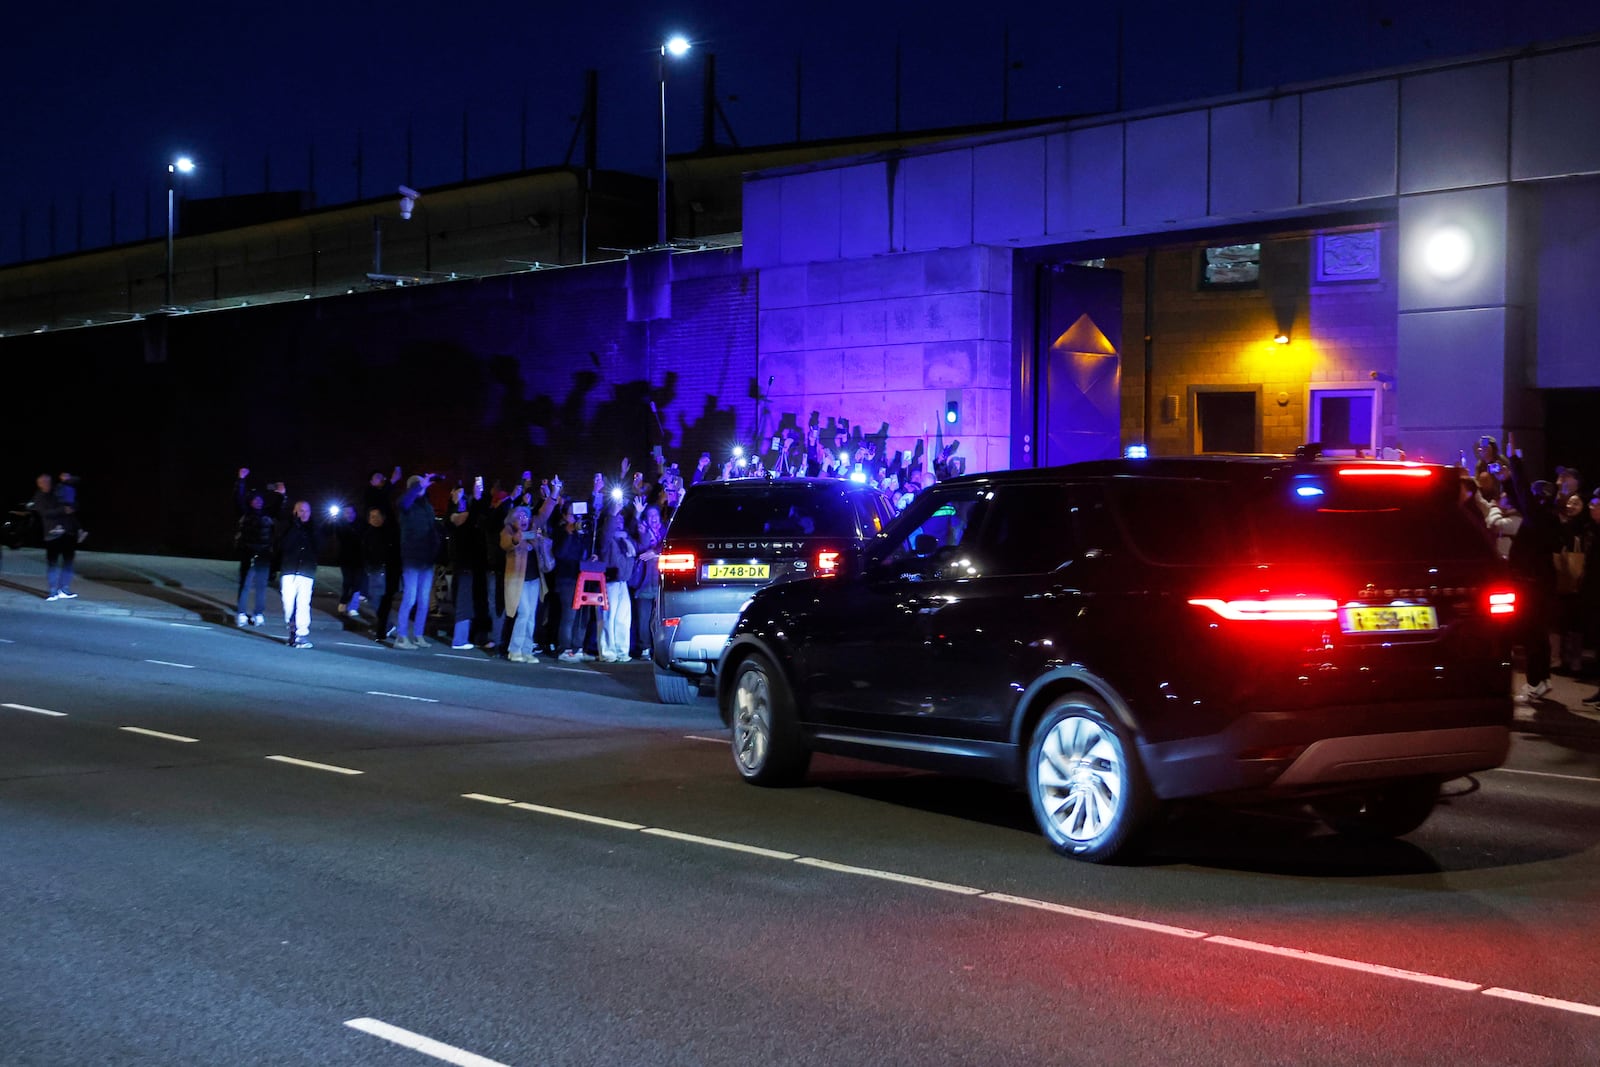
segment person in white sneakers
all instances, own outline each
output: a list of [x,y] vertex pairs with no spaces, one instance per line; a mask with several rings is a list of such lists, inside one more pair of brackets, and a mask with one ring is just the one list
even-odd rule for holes
[[311,507],[309,502],[302,500],[295,503],[277,544],[276,559],[286,626],[289,632],[290,648],[307,649],[312,647],[309,637],[310,606],[317,565],[318,546],[316,533],[311,523]]
[[543,535],[543,525],[555,503],[547,497],[537,517],[525,506],[513,507],[509,513],[500,540],[506,559],[503,585],[506,617],[512,620],[511,634],[507,642],[507,660],[519,663],[535,663],[533,634],[542,588],[540,571],[536,553],[537,539]]
[[627,534],[624,517],[620,510],[608,510],[601,518],[601,534],[597,548],[600,561],[605,567],[606,605],[602,610],[598,638],[600,658],[602,662],[620,663],[629,661],[632,611],[628,582],[637,554],[637,543]]

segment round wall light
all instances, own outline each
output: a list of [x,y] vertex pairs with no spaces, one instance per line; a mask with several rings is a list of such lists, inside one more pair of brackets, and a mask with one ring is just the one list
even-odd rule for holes
[[1460,277],[1470,266],[1475,252],[1471,235],[1463,228],[1457,225],[1447,225],[1438,229],[1425,240],[1422,251],[1423,264],[1431,275],[1442,280],[1450,280]]

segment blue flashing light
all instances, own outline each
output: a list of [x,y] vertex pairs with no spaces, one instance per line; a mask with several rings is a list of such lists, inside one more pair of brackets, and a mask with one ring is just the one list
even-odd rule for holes
[[1305,498],[1310,498],[1323,496],[1325,491],[1321,486],[1313,485],[1300,485],[1295,488],[1295,493],[1298,497]]
[[1147,459],[1149,454],[1147,445],[1141,444],[1131,444],[1125,448],[1125,458],[1132,459]]
[[858,484],[865,484],[867,480],[866,474],[862,469],[857,469],[851,473],[849,480],[853,483]]

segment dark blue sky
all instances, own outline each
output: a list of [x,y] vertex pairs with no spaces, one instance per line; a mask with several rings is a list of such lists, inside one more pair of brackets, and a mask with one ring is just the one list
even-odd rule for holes
[[[364,195],[377,196],[405,179],[407,127],[414,131],[414,183],[421,189],[462,179],[462,114],[469,120],[468,173],[475,179],[520,168],[524,136],[529,167],[561,163],[582,104],[584,70],[600,72],[600,166],[650,174],[655,169],[656,51],[665,33],[681,29],[697,48],[675,67],[669,93],[670,149],[677,154],[699,144],[702,57],[716,54],[719,97],[743,145],[786,142],[796,135],[796,59],[802,68],[801,132],[807,139],[888,131],[894,126],[896,42],[902,54],[901,126],[908,129],[993,122],[1001,119],[1004,42],[1010,28],[1010,117],[1041,118],[1114,109],[1118,4],[1000,0],[963,4],[828,0],[544,3],[286,0],[268,6],[174,0],[139,5],[92,0],[11,11],[0,53],[0,264],[50,255],[53,204],[55,253],[109,243],[112,195],[116,196],[117,241],[135,240],[164,230],[164,167],[170,156],[187,151],[202,167],[187,185],[195,197],[258,192],[307,188],[314,148],[317,202],[326,205],[356,198],[356,145],[362,145]],[[1235,91],[1241,10],[1246,90],[1600,32],[1600,2],[1528,0],[1124,0],[1124,107],[1137,108]]]

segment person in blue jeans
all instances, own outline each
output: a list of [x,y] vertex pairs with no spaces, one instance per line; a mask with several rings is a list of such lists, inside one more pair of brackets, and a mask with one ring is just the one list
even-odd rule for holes
[[431,596],[440,541],[436,515],[427,495],[427,489],[437,478],[435,474],[412,475],[396,507],[399,532],[401,570],[401,595],[395,649],[419,649],[425,647],[424,634]]
[[265,509],[263,493],[245,487],[250,469],[241,467],[236,488],[236,503],[240,514],[234,543],[239,557],[239,583],[236,610],[236,625],[242,628],[248,625],[261,626],[265,620],[265,600],[275,540],[275,522],[271,513]]

